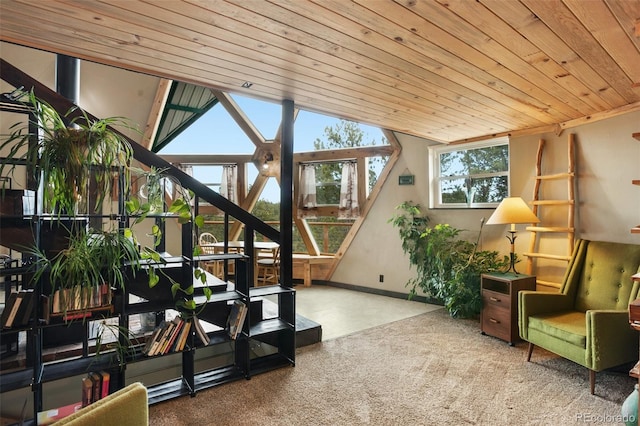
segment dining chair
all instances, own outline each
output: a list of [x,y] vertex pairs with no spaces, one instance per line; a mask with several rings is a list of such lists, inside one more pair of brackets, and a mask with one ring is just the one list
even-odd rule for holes
[[280,254],[280,247],[278,246],[273,252],[273,256],[269,257],[264,257],[257,260],[257,281],[256,285],[259,286],[272,284],[276,286],[279,282]]
[[[205,254],[215,254],[216,252],[213,244],[218,242],[215,236],[208,232],[204,232],[200,234],[198,242],[202,253]],[[222,261],[208,261],[204,263],[204,269],[219,278],[222,278],[224,267]]]

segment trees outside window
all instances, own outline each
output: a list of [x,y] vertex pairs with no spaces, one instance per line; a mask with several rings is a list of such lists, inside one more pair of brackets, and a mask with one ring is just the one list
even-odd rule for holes
[[[324,138],[317,138],[314,142],[314,150],[323,150],[340,149],[380,145],[387,145],[387,140],[383,136],[379,144],[374,137],[367,141],[365,137],[371,137],[365,133],[358,123],[345,120],[341,120],[333,126],[324,127]],[[343,161],[336,160],[328,162],[319,163],[316,170],[317,201],[319,205],[338,205],[340,198],[340,186],[342,174]],[[376,185],[379,172],[387,162],[388,157],[369,157],[368,180],[368,192]]]
[[502,139],[462,147],[430,147],[431,201],[431,208],[446,207],[466,208],[481,207],[496,207],[501,200],[509,195],[509,147],[507,139]]

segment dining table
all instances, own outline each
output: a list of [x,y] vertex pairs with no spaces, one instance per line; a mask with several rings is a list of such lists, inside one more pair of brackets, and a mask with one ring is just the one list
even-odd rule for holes
[[[271,241],[253,241],[253,263],[254,287],[257,286],[258,277],[256,273],[257,269],[257,262],[260,256],[259,256],[261,252],[270,252],[271,256],[275,256],[275,252],[279,245],[278,243]],[[232,240],[234,241],[218,242],[205,245],[208,247],[213,247],[216,253],[220,253],[224,252],[226,243],[227,250],[231,249],[235,251],[243,251],[245,247],[245,242],[241,240]]]

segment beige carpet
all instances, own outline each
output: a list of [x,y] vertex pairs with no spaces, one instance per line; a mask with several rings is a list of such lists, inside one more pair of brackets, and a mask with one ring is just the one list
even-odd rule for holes
[[627,395],[632,392],[635,381],[623,370],[598,373],[596,384],[596,396],[589,395],[588,370],[537,348],[530,364],[525,361],[525,343],[512,347],[497,339],[481,335],[477,321],[451,319],[442,309],[303,348],[298,351],[295,367],[281,369],[200,392],[195,398],[183,397],[150,407],[150,425],[450,425],[476,424],[487,425],[559,425],[589,423],[621,424],[620,408]]

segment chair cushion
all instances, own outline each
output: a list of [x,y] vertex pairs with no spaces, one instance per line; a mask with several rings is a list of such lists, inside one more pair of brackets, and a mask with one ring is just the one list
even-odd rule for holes
[[595,241],[591,241],[588,246],[584,262],[583,270],[579,278],[579,285],[576,293],[575,310],[585,312],[590,309],[597,310],[627,310],[629,304],[632,299],[633,282],[631,276],[637,272],[640,261],[640,245]]
[[533,316],[529,317],[529,327],[543,333],[582,348],[586,348],[586,324],[585,313],[572,311],[573,312],[562,312],[551,314]]

